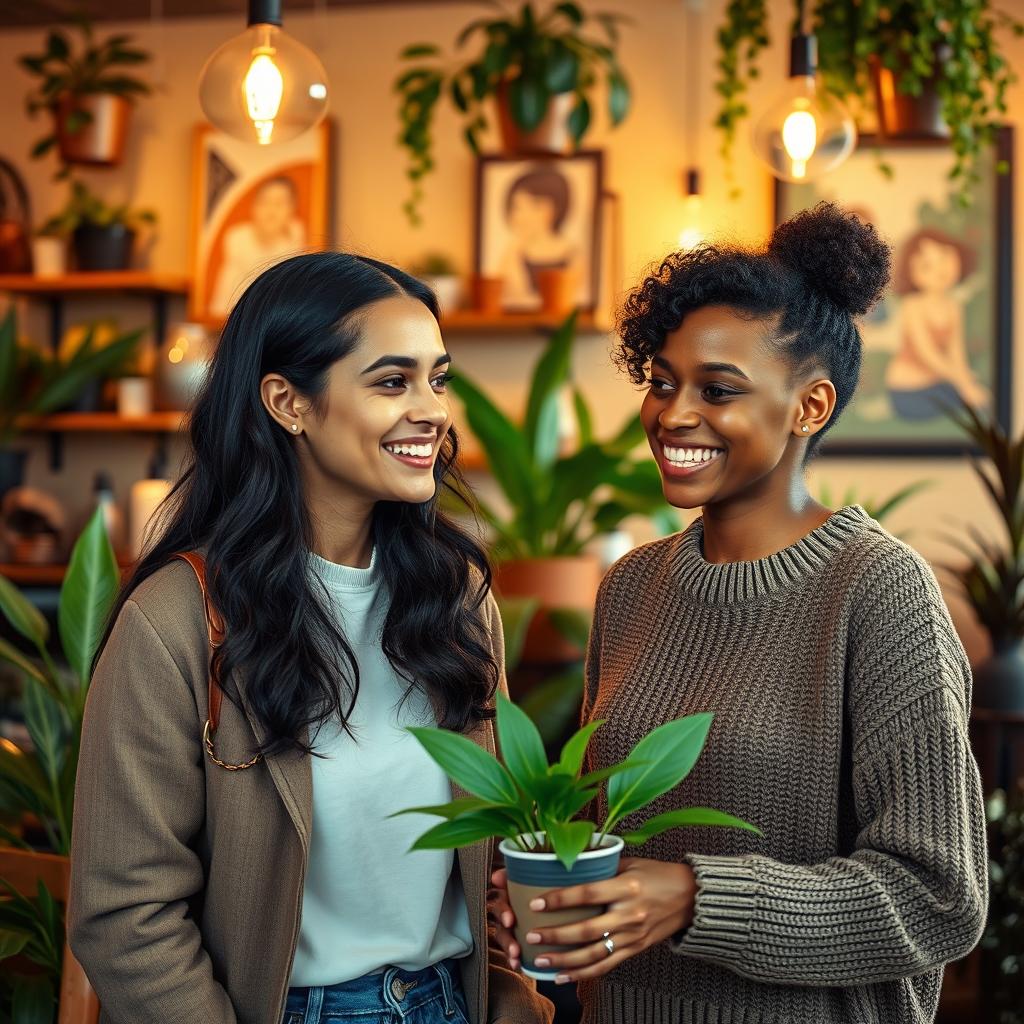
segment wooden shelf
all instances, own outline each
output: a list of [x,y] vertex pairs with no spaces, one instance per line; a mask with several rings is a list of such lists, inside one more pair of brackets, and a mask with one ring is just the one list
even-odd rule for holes
[[[68,567],[65,563],[42,564],[0,563],[0,575],[19,586],[52,586],[59,587],[62,583]],[[132,565],[119,559],[119,565],[123,578]]]
[[[442,332],[450,334],[495,334],[502,335],[552,331],[564,321],[564,317],[551,317],[538,313],[505,313],[497,315],[471,310],[460,310],[443,317],[441,323]],[[612,332],[612,326],[599,321],[592,313],[581,313],[577,321],[577,331],[581,333],[602,334]]]
[[113,412],[85,413],[62,413],[27,420],[20,424],[20,429],[27,431],[55,433],[172,433],[180,431],[186,415],[183,411],[155,412],[143,417],[125,417]]
[[190,281],[185,275],[150,273],[146,271],[108,271],[104,272],[75,272],[56,277],[41,277],[30,274],[0,274],[0,290],[16,294],[44,296],[112,292],[137,293],[141,294],[184,295],[189,291]]

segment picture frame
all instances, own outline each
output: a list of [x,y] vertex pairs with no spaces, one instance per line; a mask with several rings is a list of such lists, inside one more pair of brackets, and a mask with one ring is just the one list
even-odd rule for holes
[[565,155],[545,154],[516,156],[484,155],[477,159],[474,270],[478,277],[502,279],[502,310],[510,313],[540,312],[543,302],[538,285],[538,274],[550,269],[564,269],[570,273],[577,309],[592,313],[600,303],[602,254],[603,153],[594,149]]
[[961,398],[993,416],[1006,431],[1011,430],[1012,347],[1012,236],[1013,128],[1003,125],[983,161],[968,207],[957,205],[958,182],[947,178],[954,159],[948,142],[880,140],[866,135],[846,163],[812,184],[775,183],[775,224],[823,200],[834,201],[873,222],[883,237],[893,244],[893,280],[880,303],[859,322],[864,345],[861,381],[856,395],[821,445],[823,454],[842,456],[958,456],[973,451],[972,445],[941,409]]
[[212,327],[221,326],[234,302],[251,280],[274,263],[300,252],[321,249],[329,244],[329,183],[332,179],[332,127],[327,120],[299,137],[269,146],[260,146],[234,138],[207,125],[198,125],[194,134],[192,199],[190,222],[189,264],[192,283],[189,298],[188,319]]

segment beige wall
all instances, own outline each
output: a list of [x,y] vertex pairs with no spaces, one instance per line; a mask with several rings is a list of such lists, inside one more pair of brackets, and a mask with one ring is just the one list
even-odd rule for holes
[[[447,43],[475,11],[463,4],[441,3],[420,8],[377,3],[328,13],[287,16],[286,28],[321,54],[332,88],[332,116],[338,125],[335,236],[340,245],[404,264],[428,249],[446,249],[465,271],[472,258],[473,159],[461,143],[456,118],[445,109],[437,122],[438,167],[429,183],[423,228],[410,229],[399,210],[405,188],[391,83],[399,66],[396,55],[404,45],[424,39]],[[762,239],[771,222],[771,183],[740,138],[736,170],[743,195],[731,200],[712,131],[713,33],[725,0],[708,2],[696,46],[688,42],[684,0],[588,0],[586,7],[626,11],[634,22],[625,32],[622,59],[634,85],[634,111],[624,126],[612,134],[602,113],[588,143],[605,149],[607,184],[621,196],[623,286],[635,280],[644,266],[676,245],[683,214],[682,173],[695,158],[703,169],[707,214],[715,232],[742,239]],[[243,25],[239,20],[213,19],[125,25],[156,57],[157,95],[140,105],[124,167],[91,175],[96,190],[158,209],[161,224],[149,257],[155,269],[178,271],[186,269],[191,132],[200,115],[195,84],[206,55]],[[968,466],[961,460],[898,460],[819,461],[811,475],[840,492],[853,485],[865,496],[882,496],[907,481],[927,476],[935,485],[889,522],[935,562],[951,555],[939,535],[968,519],[987,527],[995,521]],[[25,117],[20,100],[29,80],[15,65],[15,57],[40,45],[39,30],[0,33],[0,154],[15,163],[29,181],[37,221],[60,203],[61,189],[48,179],[53,165],[29,162],[26,153],[39,128]],[[79,515],[86,512],[91,469],[98,464],[113,469],[122,493],[144,467],[149,444],[141,440],[70,439],[67,469],[58,478],[49,474],[39,443],[30,481],[54,491]],[[493,339],[457,337],[448,340],[458,365],[485,382],[511,411],[523,404],[527,367],[541,344],[533,337]],[[611,430],[637,406],[639,396],[606,360],[610,337],[581,339],[575,373],[595,406],[599,427]],[[764,61],[766,88],[782,76],[790,4],[773,3],[775,45]],[[972,654],[981,652],[982,641],[963,608],[951,600]],[[1024,40],[1006,39],[1010,63],[1024,68]],[[1024,112],[1024,93],[1018,84],[1010,96],[1010,121]],[[143,307],[117,307],[125,327],[144,318]],[[698,117],[697,153],[687,153],[688,130]],[[1024,268],[1023,232],[1015,230],[1016,266]],[[1014,388],[1018,424],[1024,387]],[[39,316],[26,319],[34,331],[43,331]],[[687,72],[691,53],[699,63],[695,75]],[[687,93],[691,81],[700,82],[700,96]],[[1017,327],[1024,311],[1018,302]]]

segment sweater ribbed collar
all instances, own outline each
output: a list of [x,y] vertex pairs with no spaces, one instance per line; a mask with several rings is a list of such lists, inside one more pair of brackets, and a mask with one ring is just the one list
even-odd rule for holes
[[685,593],[698,601],[714,604],[732,604],[764,597],[799,583],[823,567],[835,553],[874,521],[860,506],[850,506],[835,511],[825,523],[785,549],[759,560],[716,564],[705,560],[703,548],[703,520],[699,518],[682,534],[673,554],[673,564]]
[[375,547],[371,554],[370,565],[364,569],[331,562],[310,551],[310,564],[312,569],[329,588],[336,592],[367,592],[376,589],[379,575]]

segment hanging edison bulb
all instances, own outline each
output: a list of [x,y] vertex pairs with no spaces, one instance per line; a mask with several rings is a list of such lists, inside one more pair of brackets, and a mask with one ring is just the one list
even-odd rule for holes
[[679,248],[685,251],[695,248],[703,242],[705,238],[703,223],[703,203],[700,188],[700,178],[699,169],[691,168],[686,171],[686,181],[687,193],[684,203],[683,227],[679,235]]
[[815,76],[817,51],[815,35],[801,34],[793,37],[791,43],[790,76],[778,95],[755,123],[752,142],[755,152],[768,166],[772,174],[785,181],[796,182],[810,181],[834,169],[851,154],[857,139],[856,126],[845,105],[837,98],[821,87]]
[[318,123],[326,112],[328,88],[324,70],[316,54],[282,31],[281,0],[249,0],[249,28],[214,51],[200,75],[199,95],[203,112],[214,126],[239,139],[267,145],[296,137]]

